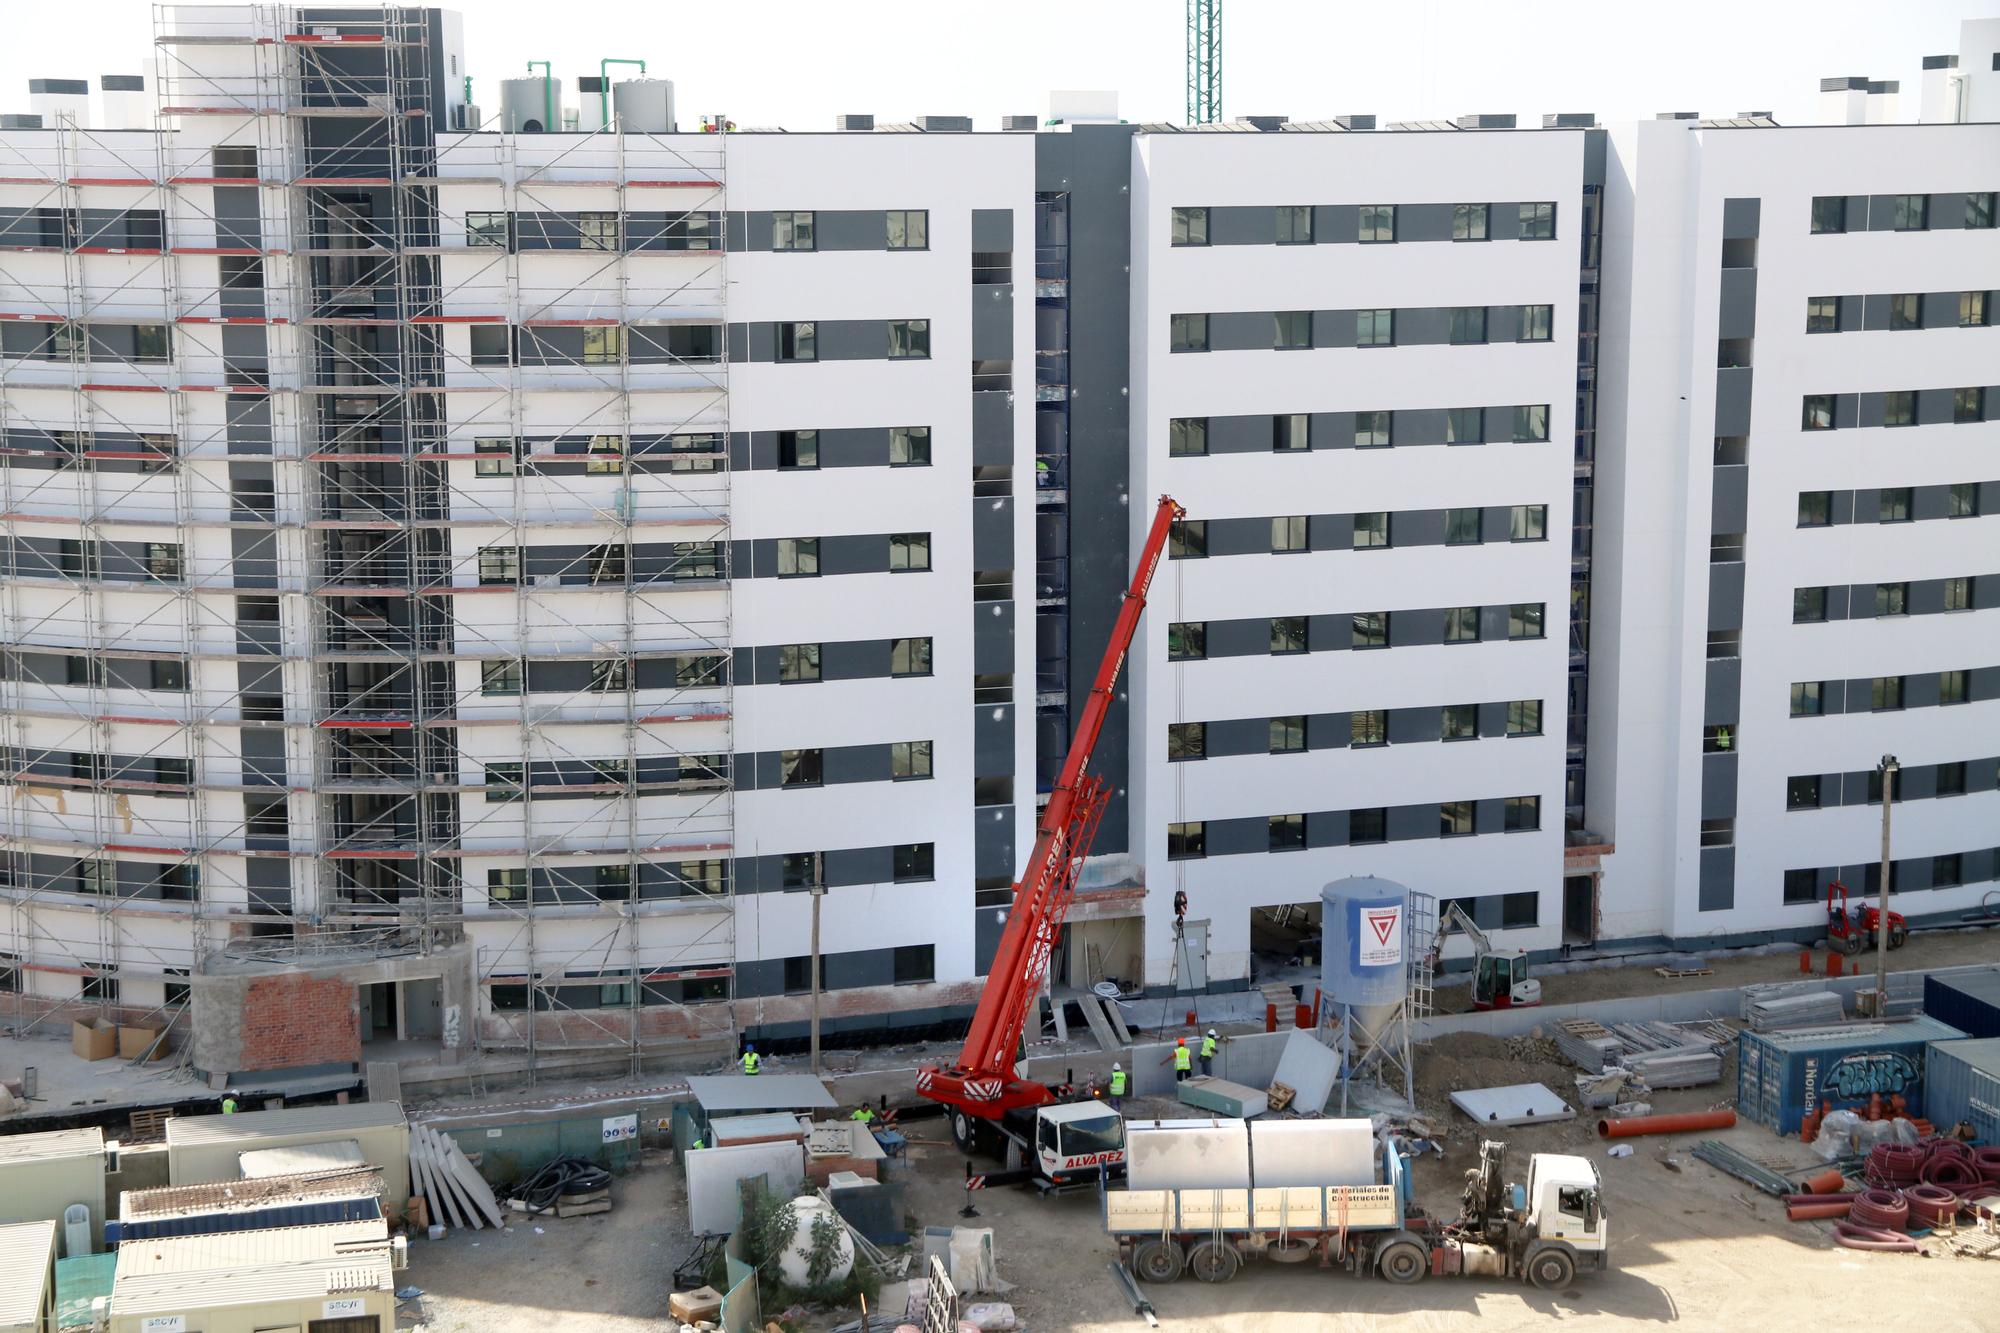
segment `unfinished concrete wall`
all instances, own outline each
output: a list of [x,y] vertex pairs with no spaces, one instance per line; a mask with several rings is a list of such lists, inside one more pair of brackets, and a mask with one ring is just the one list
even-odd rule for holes
[[194,1028],[193,1065],[207,1073],[243,1073],[359,1063],[361,1047],[357,987],[348,977],[297,970],[248,975],[198,976],[192,979],[190,1002]]

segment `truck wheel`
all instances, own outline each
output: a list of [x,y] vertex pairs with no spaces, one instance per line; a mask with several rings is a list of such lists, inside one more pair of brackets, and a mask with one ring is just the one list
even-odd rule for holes
[[1377,1254],[1377,1268],[1383,1279],[1393,1284],[1410,1285],[1422,1281],[1429,1273],[1429,1255],[1423,1246],[1413,1239],[1398,1239],[1384,1246]]
[[1240,1257],[1234,1247],[1224,1241],[1206,1240],[1195,1245],[1188,1255],[1188,1268],[1198,1280],[1209,1283],[1223,1283],[1234,1277],[1240,1266]]
[[1850,956],[1858,955],[1864,946],[1864,941],[1859,932],[1853,932],[1834,941],[1843,953]]
[[954,1144],[963,1152],[971,1152],[974,1145],[974,1126],[971,1118],[965,1111],[954,1109],[950,1115],[950,1127]]
[[1908,935],[1907,926],[1892,926],[1889,931],[1888,946],[1891,950],[1901,949],[1907,941]]
[[1184,1270],[1184,1258],[1178,1242],[1154,1239],[1143,1242],[1136,1248],[1132,1262],[1132,1268],[1139,1280],[1151,1283],[1167,1283],[1176,1280]]
[[1531,1283],[1539,1289],[1551,1291],[1567,1287],[1573,1282],[1576,1274],[1575,1258],[1566,1247],[1552,1245],[1530,1253],[1526,1263],[1526,1275]]

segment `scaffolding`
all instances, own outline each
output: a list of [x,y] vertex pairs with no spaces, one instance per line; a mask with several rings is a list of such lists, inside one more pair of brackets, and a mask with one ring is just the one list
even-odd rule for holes
[[[11,338],[0,379],[0,491],[7,555],[3,739],[15,788],[3,831],[8,954],[33,971],[134,972],[120,928],[150,909],[188,927],[161,976],[223,958],[302,963],[470,948],[480,996],[473,1041],[536,1055],[547,1046],[627,1049],[635,1074],[648,1037],[733,1039],[733,739],[723,135],[445,135],[427,11],[158,5],[160,118],[151,132],[58,131],[0,147],[0,191],[59,219],[39,266],[0,272],[0,322],[46,325],[48,337]],[[157,910],[117,889],[81,904],[54,867],[145,857]],[[43,908],[92,910],[98,941],[38,939]],[[55,658],[82,660],[83,690],[45,678]],[[575,246],[549,236],[549,218],[581,217]],[[143,665],[156,687],[137,694],[121,661]]]

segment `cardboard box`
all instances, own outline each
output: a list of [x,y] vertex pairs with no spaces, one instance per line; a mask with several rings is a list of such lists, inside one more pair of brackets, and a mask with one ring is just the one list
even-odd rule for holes
[[669,1310],[672,1317],[684,1323],[692,1323],[716,1318],[719,1314],[722,1302],[722,1295],[712,1287],[705,1286],[686,1292],[673,1293],[670,1297]]
[[87,1061],[96,1061],[111,1058],[117,1051],[118,1037],[117,1026],[103,1019],[92,1023],[73,1021],[72,1028],[73,1051],[78,1057]]
[[[121,1059],[134,1060],[144,1055],[164,1029],[161,1024],[139,1024],[135,1025],[120,1025],[117,1029],[117,1054]],[[151,1059],[155,1060],[165,1057],[167,1044],[162,1043],[153,1053]]]

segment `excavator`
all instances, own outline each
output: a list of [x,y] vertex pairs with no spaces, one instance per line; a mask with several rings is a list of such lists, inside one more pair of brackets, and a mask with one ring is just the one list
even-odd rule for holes
[[1529,976],[1525,950],[1495,948],[1488,936],[1457,903],[1453,901],[1442,912],[1426,961],[1433,972],[1439,971],[1444,941],[1455,931],[1463,933],[1474,947],[1473,1009],[1477,1011],[1538,1006],[1541,1002],[1541,984]]
[[1005,1160],[1008,1170],[983,1176],[985,1186],[1031,1182],[1044,1192],[1093,1186],[1102,1174],[1122,1174],[1125,1155],[1124,1119],[1094,1096],[1020,1077],[1019,1067],[1024,1028],[1039,996],[1074,893],[1076,880],[1102,816],[1110,790],[1087,769],[1112,702],[1117,678],[1135,637],[1147,593],[1174,524],[1186,511],[1170,497],[1162,496],[1158,505],[1062,768],[1040,820],[1032,853],[1013,892],[1012,905],[963,1047],[952,1065],[919,1069],[917,1092],[944,1105],[955,1144],[963,1151],[988,1150]]

